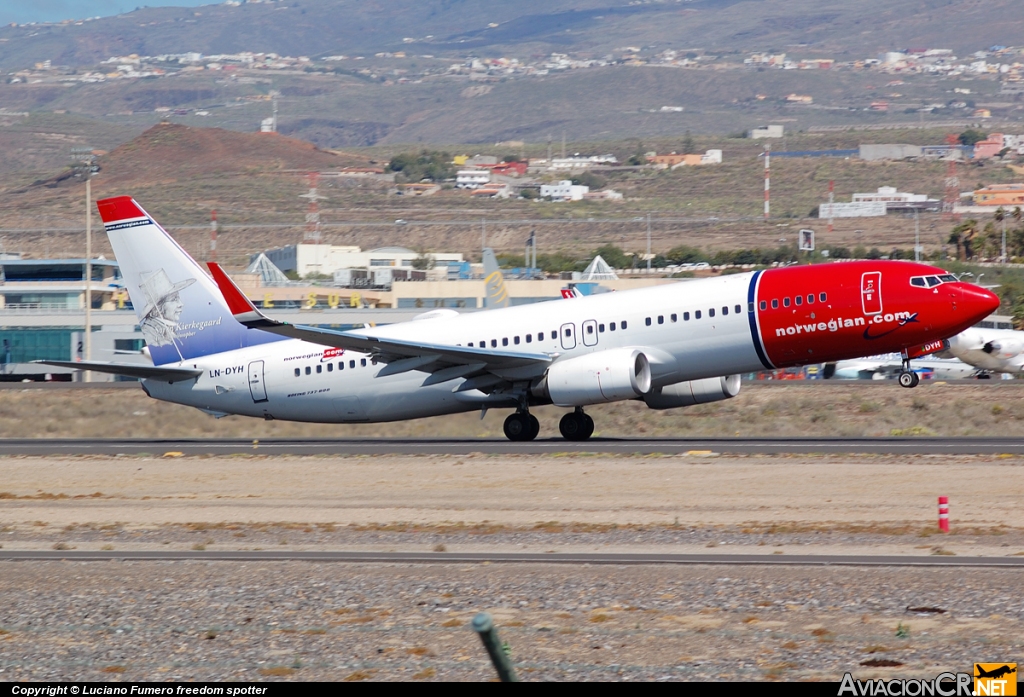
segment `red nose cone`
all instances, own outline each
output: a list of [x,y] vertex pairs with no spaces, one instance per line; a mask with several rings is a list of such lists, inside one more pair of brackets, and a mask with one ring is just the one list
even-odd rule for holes
[[996,311],[1000,304],[999,296],[984,288],[970,284],[961,285],[962,293],[962,307],[971,320],[972,324],[986,317]]

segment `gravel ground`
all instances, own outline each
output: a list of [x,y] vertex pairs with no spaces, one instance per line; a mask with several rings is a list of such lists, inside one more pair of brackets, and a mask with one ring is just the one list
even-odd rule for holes
[[[858,676],[933,676],[942,670],[969,670],[974,661],[1013,661],[1021,655],[1022,587],[1020,572],[1007,570],[550,566],[530,565],[367,565],[286,563],[162,562],[140,563],[9,562],[3,566],[0,611],[1,680],[482,680],[494,675],[468,622],[476,611],[490,610],[524,680],[600,680],[839,679],[846,670]],[[861,665],[879,659],[902,665],[882,668]],[[914,612],[907,607],[945,611]]]

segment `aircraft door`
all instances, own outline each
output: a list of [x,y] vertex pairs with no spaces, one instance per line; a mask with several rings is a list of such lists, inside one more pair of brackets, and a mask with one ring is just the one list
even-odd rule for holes
[[881,294],[881,272],[867,272],[862,275],[861,288],[862,308],[865,315],[876,315],[881,313],[883,309]]
[[560,335],[562,348],[565,350],[570,350],[576,348],[576,338],[575,325],[571,323],[565,323],[560,329]]
[[598,335],[597,322],[594,320],[588,320],[583,323],[581,328],[583,344],[587,346],[593,346],[597,344],[598,340]]
[[264,360],[249,362],[248,373],[248,379],[250,391],[253,401],[257,403],[268,401],[264,380]]

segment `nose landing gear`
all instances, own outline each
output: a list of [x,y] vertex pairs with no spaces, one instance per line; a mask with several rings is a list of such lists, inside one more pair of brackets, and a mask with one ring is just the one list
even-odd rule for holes
[[520,411],[512,414],[507,417],[504,423],[503,429],[506,436],[510,441],[531,441],[535,439],[539,433],[540,427],[538,419],[534,416],[525,411]]
[[564,415],[560,421],[559,426],[560,433],[566,440],[575,441],[584,441],[590,438],[594,431],[595,425],[593,419],[584,413],[581,407],[576,407],[575,411]]

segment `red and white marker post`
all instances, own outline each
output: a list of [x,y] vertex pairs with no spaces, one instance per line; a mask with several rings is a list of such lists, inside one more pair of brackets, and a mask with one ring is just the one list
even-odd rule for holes
[[940,531],[948,533],[949,531],[949,504],[947,495],[938,497],[939,519],[938,523]]

